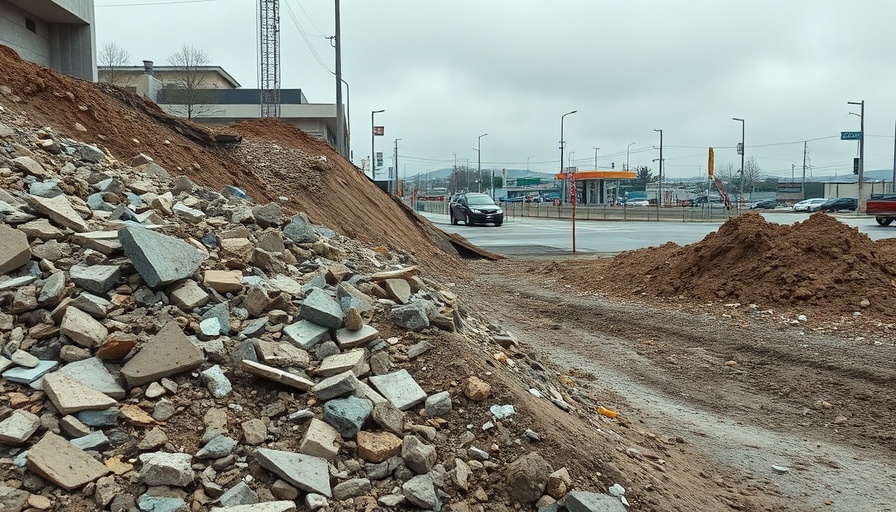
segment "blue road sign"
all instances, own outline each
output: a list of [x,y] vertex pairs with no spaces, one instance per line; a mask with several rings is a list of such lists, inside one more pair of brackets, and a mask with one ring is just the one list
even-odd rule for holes
[[862,132],[841,132],[841,140],[861,140],[862,138]]

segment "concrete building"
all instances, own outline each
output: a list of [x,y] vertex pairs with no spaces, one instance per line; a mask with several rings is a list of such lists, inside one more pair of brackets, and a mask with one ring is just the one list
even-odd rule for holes
[[[201,75],[190,80],[197,90],[189,94],[183,86],[185,70],[174,66],[155,66],[152,61],[144,61],[144,66],[99,67],[99,81],[113,83],[153,101],[170,114],[191,119],[196,122],[211,125],[228,125],[244,120],[261,118],[260,89],[244,89],[232,76],[219,66],[202,66],[188,72]],[[293,125],[307,133],[325,140],[336,148],[336,105],[309,103],[300,89],[281,89],[280,120]],[[350,133],[346,122],[345,147],[349,147]]]
[[23,59],[71,76],[93,81],[97,79],[94,16],[94,0],[0,0],[0,44],[11,47]]

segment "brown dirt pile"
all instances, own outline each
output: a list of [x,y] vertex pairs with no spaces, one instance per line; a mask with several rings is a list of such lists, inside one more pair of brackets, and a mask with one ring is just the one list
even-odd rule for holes
[[313,222],[328,226],[340,233],[372,245],[381,245],[413,254],[425,267],[448,271],[457,269],[457,254],[443,233],[380,190],[353,165],[342,158],[326,143],[280,121],[267,119],[246,122],[225,130],[243,135],[242,144],[215,144],[214,133],[207,128],[167,114],[154,104],[116,87],[72,78],[20,59],[13,49],[0,45],[0,85],[10,88],[0,96],[0,102],[14,113],[23,115],[36,126],[46,126],[74,139],[96,145],[124,162],[144,152],[175,176],[183,173],[198,184],[219,190],[226,185],[235,185],[245,190],[256,203],[279,202],[287,213],[306,212]]
[[[681,297],[698,301],[714,301],[754,303],[763,309],[770,308],[787,310],[810,306],[816,311],[847,315],[860,310],[864,313],[889,314],[896,285],[896,253],[891,242],[874,242],[865,235],[824,213],[814,214],[807,220],[791,226],[769,223],[760,214],[749,213],[731,219],[700,242],[683,247],[673,243],[657,247],[621,253],[608,263],[579,261],[558,266],[558,270],[570,282],[582,283],[585,288],[625,294],[642,294],[659,297]],[[871,303],[862,308],[862,300],[866,299]]]

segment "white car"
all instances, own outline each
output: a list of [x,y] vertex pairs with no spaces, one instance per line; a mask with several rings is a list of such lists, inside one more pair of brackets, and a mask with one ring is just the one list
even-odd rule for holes
[[650,204],[648,200],[646,199],[631,199],[633,200],[626,201],[625,205],[634,207],[637,206],[649,206]]
[[793,207],[793,211],[797,211],[812,212],[821,210],[821,205],[828,201],[824,198],[813,198],[811,199],[807,199],[796,203]]

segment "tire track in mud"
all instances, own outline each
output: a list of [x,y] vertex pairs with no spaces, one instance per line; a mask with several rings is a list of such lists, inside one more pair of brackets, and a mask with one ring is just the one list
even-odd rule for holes
[[[516,332],[523,343],[539,350],[553,363],[593,377],[586,386],[597,396],[620,396],[620,409],[632,411],[651,427],[688,438],[691,446],[718,463],[741,471],[792,498],[795,511],[822,508],[829,499],[836,509],[867,510],[895,510],[896,444],[892,434],[896,429],[892,382],[896,382],[893,345],[855,344],[852,340],[803,333],[799,328],[779,328],[747,319],[725,319],[702,313],[692,313],[580,293],[573,286],[526,272],[520,262],[473,264],[477,275],[508,298],[500,312],[508,329]],[[776,473],[771,465],[790,467],[788,473]],[[844,423],[835,418],[840,415],[847,417]],[[737,365],[724,364],[736,359]]]

